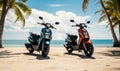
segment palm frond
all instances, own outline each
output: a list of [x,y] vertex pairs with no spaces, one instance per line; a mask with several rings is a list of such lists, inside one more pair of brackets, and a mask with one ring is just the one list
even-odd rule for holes
[[99,18],[98,22],[100,22],[106,19],[106,14],[103,15]]
[[83,11],[86,11],[88,3],[89,3],[89,0],[84,0],[82,4],[82,7]]
[[107,21],[106,25],[107,23],[106,28],[108,28],[109,32],[111,30],[109,21]]
[[114,4],[111,2],[111,0],[107,1],[104,2],[105,5],[109,5],[110,6]]
[[15,6],[16,4],[22,11],[28,15],[32,14],[31,13],[31,9],[27,6],[24,4],[20,2],[15,2]]
[[96,14],[102,12],[104,10],[99,10],[94,13]]
[[106,28],[108,28],[110,24],[108,24],[107,23]]
[[117,17],[111,17],[112,22],[114,22],[118,21]]
[[24,2],[24,3],[28,1],[29,0],[20,0],[18,1]]
[[116,21],[113,25],[113,29],[114,28],[118,25],[120,25],[120,20]]
[[13,7],[16,15],[17,17],[15,22],[19,20],[23,23],[23,28],[25,25],[25,19],[22,13],[19,8],[15,5]]
[[1,8],[3,4],[3,0],[0,0],[0,8]]
[[16,19],[14,22],[16,23],[19,19],[18,15]]
[[1,16],[2,12],[0,9],[0,14]]
[[4,3],[3,2],[3,0],[0,0],[0,4]]

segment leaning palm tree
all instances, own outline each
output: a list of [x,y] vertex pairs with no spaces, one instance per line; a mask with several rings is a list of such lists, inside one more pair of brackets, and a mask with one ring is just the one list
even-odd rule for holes
[[[100,0],[100,3],[103,9],[102,12],[104,12],[106,14],[101,17],[105,17],[106,16],[108,20],[110,27],[113,38],[113,46],[115,47],[119,46],[119,43],[114,30],[113,28],[112,21],[111,21],[109,13],[108,13],[106,8],[103,2],[103,0]],[[84,0],[83,3],[83,8],[82,6],[83,10],[84,11],[85,11],[87,7],[87,5],[89,1],[90,0]],[[108,1],[109,0],[107,0],[107,1]]]
[[[24,24],[22,25],[25,26],[25,19],[23,13],[27,15],[30,15],[31,14],[31,10],[27,5],[26,7],[25,2],[28,0],[8,0],[7,3],[7,5],[5,9],[4,16],[6,17],[7,14],[10,9],[14,10],[15,14],[17,17],[15,21],[15,22],[20,21]],[[4,22],[0,22],[0,24],[3,24],[1,25],[0,26],[1,27],[3,28],[0,30],[0,47],[2,47],[2,34],[4,26]],[[3,6],[3,4],[4,0],[1,0],[0,3],[0,8],[4,7]],[[2,17],[2,16],[1,15],[1,17]]]
[[[111,27],[116,28],[117,25],[120,25],[120,21],[119,19],[118,21],[118,18],[112,15],[111,12],[112,9],[113,10],[112,8],[111,10],[108,8],[106,9],[109,10],[108,12],[111,19],[112,23],[113,26]],[[101,17],[100,17],[98,22],[100,22],[107,19],[107,17],[104,11],[102,10],[98,10],[100,11],[96,11],[95,14],[100,12],[101,13]],[[118,45],[120,45],[120,26],[119,27],[119,41]],[[108,28],[110,25],[108,22],[106,27]],[[117,32],[116,31],[116,33],[117,33]]]
[[120,0],[108,0],[110,1],[106,1],[105,4],[109,14],[111,15],[111,19],[113,23],[113,28],[116,28],[114,27],[119,26],[119,46],[120,44],[120,3],[119,5],[120,1]]
[[111,21],[109,13],[107,11],[106,7],[105,7],[103,2],[104,1],[100,0],[101,5],[108,19],[110,26],[111,31],[114,41],[113,46],[115,47],[119,47],[119,43],[115,33],[113,28],[112,21]]
[[[119,41],[118,46],[120,46],[120,13],[119,15],[120,11],[120,8],[119,10],[120,6],[119,4],[120,0],[110,0],[108,1],[103,2],[105,3],[105,5],[106,9],[109,15],[112,22],[113,28],[115,28],[118,24],[119,28]],[[103,9],[100,10],[95,13],[101,12],[101,16],[99,20],[99,22],[100,22],[107,18],[106,14]],[[110,26],[110,24],[106,25],[109,26]]]
[[113,17],[112,20],[114,22],[113,27],[114,29],[117,25],[118,26],[119,34],[119,46],[120,44],[120,20],[119,20],[115,17]]
[[2,34],[4,25],[5,15],[7,3],[7,0],[5,0],[3,1],[5,2],[1,1],[0,2],[3,2],[3,6],[2,11],[0,10],[1,17],[0,18],[0,48],[2,48]]

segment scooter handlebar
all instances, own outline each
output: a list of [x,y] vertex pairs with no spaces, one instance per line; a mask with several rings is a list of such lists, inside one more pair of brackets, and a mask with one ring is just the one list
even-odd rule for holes
[[[37,25],[38,24],[46,26],[46,24],[44,23],[39,23],[38,21]],[[50,28],[58,30],[54,27],[54,26],[50,25]]]
[[[87,25],[84,23],[79,23],[81,24],[72,25],[72,27],[86,27],[87,29]],[[81,25],[84,24],[84,26]]]
[[57,29],[55,27],[51,25],[50,27],[53,29]]
[[72,25],[72,27],[76,27],[76,25]]
[[45,25],[45,23],[39,23],[39,22],[36,24]]
[[72,27],[77,27],[78,26],[79,27],[81,25],[75,24],[77,25],[72,25]]

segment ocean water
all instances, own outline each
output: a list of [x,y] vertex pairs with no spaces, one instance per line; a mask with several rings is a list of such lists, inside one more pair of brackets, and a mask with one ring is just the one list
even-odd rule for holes
[[[2,42],[4,47],[24,47],[24,43],[27,43],[29,41],[25,40],[3,40],[3,42]],[[113,40],[92,40],[93,46],[96,47],[101,47],[106,46],[111,47],[113,42],[111,41]],[[63,44],[66,42],[63,40],[52,40],[50,46],[53,47],[63,47]]]

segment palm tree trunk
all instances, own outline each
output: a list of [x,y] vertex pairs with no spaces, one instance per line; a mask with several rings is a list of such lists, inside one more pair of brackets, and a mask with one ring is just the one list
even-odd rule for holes
[[119,24],[119,46],[120,44],[120,22]]
[[4,0],[3,3],[2,12],[0,22],[0,48],[3,48],[2,43],[2,37],[4,26],[4,22],[6,14],[6,12],[7,0]]
[[102,0],[100,0],[101,5],[107,16],[110,26],[113,39],[113,47],[120,47],[119,43],[114,30],[112,24],[112,22],[108,13],[104,5]]

